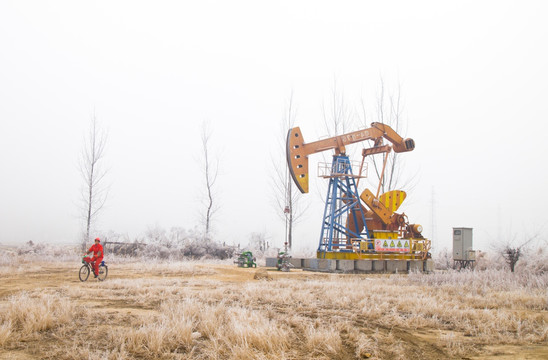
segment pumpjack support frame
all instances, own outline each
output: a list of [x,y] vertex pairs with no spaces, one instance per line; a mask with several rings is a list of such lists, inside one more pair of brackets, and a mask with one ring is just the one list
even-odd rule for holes
[[345,155],[334,155],[331,168],[331,176],[329,176],[329,184],[326,197],[321,233],[318,250],[318,254],[323,254],[324,258],[326,253],[334,251],[349,252],[353,252],[353,245],[352,241],[359,240],[363,240],[369,238],[367,226],[359,233],[354,230],[347,227],[349,217],[353,218],[353,222],[357,223],[358,217],[361,217],[362,223],[365,224],[365,215],[362,207],[361,207],[355,179],[359,176],[353,175],[350,159]]

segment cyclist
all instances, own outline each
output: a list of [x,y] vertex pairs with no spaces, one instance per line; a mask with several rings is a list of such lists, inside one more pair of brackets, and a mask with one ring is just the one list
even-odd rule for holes
[[87,263],[91,263],[92,266],[94,271],[94,277],[96,278],[98,275],[98,269],[100,264],[103,259],[104,254],[102,245],[100,243],[100,238],[96,238],[95,240],[95,244],[90,247],[88,251],[84,256],[89,254],[93,252],[93,257],[85,257],[84,259]]

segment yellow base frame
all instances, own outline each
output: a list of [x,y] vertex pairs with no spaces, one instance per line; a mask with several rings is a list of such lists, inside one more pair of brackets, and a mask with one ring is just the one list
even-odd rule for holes
[[425,260],[426,258],[425,254],[396,253],[368,253],[346,252],[325,252],[317,251],[317,259],[325,259],[348,260]]
[[[429,256],[429,252],[431,245],[430,240],[424,239],[404,239],[400,238],[394,240],[406,240],[410,242],[411,252],[373,252],[367,251],[369,245],[373,245],[373,240],[359,241],[355,242],[353,247],[354,251],[350,252],[340,251],[328,251],[324,252],[320,251],[317,252],[317,259],[324,259],[347,260],[426,260]],[[377,238],[385,238],[392,239],[393,237],[387,235],[396,235],[389,232],[387,232],[386,237],[378,231],[377,234]]]

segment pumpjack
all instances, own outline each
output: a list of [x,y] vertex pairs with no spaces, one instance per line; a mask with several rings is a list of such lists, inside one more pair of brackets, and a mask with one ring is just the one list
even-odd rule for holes
[[[305,142],[300,127],[290,129],[287,136],[287,162],[294,183],[302,193],[309,193],[309,155],[334,149],[331,165],[319,166],[320,176],[329,180],[319,244],[317,251],[317,258],[354,260],[363,259],[425,260],[430,257],[430,241],[422,236],[422,225],[414,223],[410,223],[406,214],[396,212],[407,196],[403,190],[392,190],[379,195],[389,153],[393,151],[399,153],[413,151],[416,143],[410,138],[404,139],[389,126],[375,121],[370,128],[360,130],[309,143]],[[383,166],[376,194],[366,188],[358,195],[359,180],[364,177],[363,172],[366,157],[376,154],[384,154]],[[346,146],[352,144],[369,140],[373,140],[373,146],[362,150],[362,160],[356,175],[353,169],[358,164],[351,162],[346,152]],[[384,144],[385,138],[391,144]]]

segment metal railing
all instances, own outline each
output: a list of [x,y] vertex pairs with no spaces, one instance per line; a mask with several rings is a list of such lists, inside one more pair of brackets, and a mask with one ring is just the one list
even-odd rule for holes
[[331,162],[319,162],[317,169],[318,177],[326,178],[340,176],[350,176],[358,178],[358,177],[363,178],[367,177],[367,172],[368,170],[367,163],[364,163],[360,175],[360,170],[361,162],[349,160],[348,162],[336,161],[335,163]]

